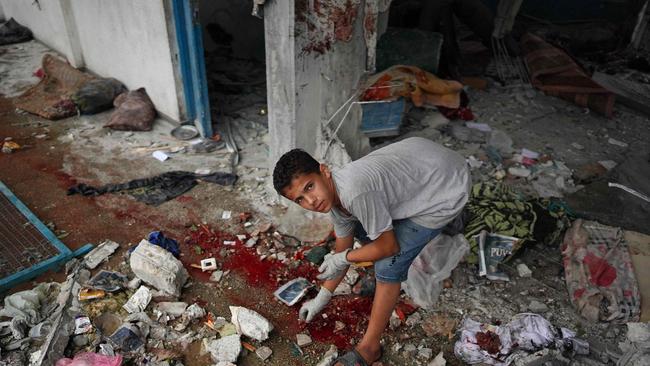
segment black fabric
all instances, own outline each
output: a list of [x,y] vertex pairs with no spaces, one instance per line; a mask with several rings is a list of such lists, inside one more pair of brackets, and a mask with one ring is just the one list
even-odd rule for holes
[[237,176],[229,173],[219,172],[203,175],[182,171],[171,171],[153,177],[133,180],[125,183],[109,184],[103,186],[97,187],[90,186],[82,183],[69,188],[67,193],[68,195],[79,194],[86,196],[95,196],[107,193],[123,192],[132,196],[137,200],[155,206],[172,199],[188,191],[198,184],[198,180],[223,185],[231,185],[236,182]]
[[113,107],[113,101],[117,96],[126,91],[126,89],[122,83],[113,78],[108,78],[104,79],[95,79],[87,82],[76,92],[70,97],[82,114],[95,114],[109,109]]
[[21,25],[12,18],[11,19],[1,24],[0,25],[0,46],[28,41],[32,39],[32,32],[28,28]]

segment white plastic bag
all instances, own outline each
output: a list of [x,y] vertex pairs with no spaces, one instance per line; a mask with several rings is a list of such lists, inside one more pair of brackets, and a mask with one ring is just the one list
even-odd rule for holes
[[453,237],[442,234],[440,234],[425,246],[413,262],[408,273],[408,279],[403,283],[403,287],[407,295],[412,298],[415,303],[421,307],[426,308],[432,308],[436,303],[441,291],[441,282],[450,276],[452,271],[469,251],[469,244],[461,233]]

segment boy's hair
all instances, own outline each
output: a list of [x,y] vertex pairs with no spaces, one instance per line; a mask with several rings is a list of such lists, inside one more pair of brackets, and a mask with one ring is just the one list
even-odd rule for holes
[[293,149],[283,155],[276,164],[273,173],[273,183],[274,187],[278,193],[283,194],[283,190],[291,185],[292,180],[302,174],[316,173],[320,173],[320,165],[318,161],[313,158],[310,154],[301,149]]

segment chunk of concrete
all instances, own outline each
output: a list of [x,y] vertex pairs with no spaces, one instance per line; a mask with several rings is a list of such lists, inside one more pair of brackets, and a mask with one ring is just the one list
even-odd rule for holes
[[338,285],[333,293],[333,296],[348,295],[352,293],[352,287],[347,283],[343,281]]
[[180,261],[173,256],[170,252],[161,247],[151,244],[146,240],[142,240],[130,256],[130,266],[135,275],[147,283],[162,291],[174,296],[180,296],[182,286],[184,285],[188,278],[188,273]]
[[207,350],[210,354],[213,361],[218,363],[221,362],[228,362],[235,363],[241,351],[242,345],[241,347],[240,335],[234,334],[225,337],[210,341],[207,345]]
[[353,286],[355,285],[359,277],[359,273],[351,266],[350,266],[345,276],[344,280],[348,285]]
[[175,318],[180,316],[184,313],[188,306],[188,304],[184,302],[160,302],[156,304],[156,309],[166,314]]
[[212,282],[220,282],[223,276],[224,272],[221,270],[217,270],[212,273],[209,279]]
[[338,350],[336,346],[332,345],[330,347],[323,357],[316,366],[331,366],[335,361],[338,357]]
[[266,346],[264,346],[257,348],[255,351],[256,355],[263,361],[267,360],[272,354],[273,353],[272,349]]
[[120,245],[115,242],[110,240],[106,240],[91,251],[84,257],[84,263],[86,267],[90,269],[94,269],[111,255],[118,249]]
[[446,361],[443,355],[443,354],[442,350],[427,366],[446,366]]
[[270,333],[273,329],[273,325],[265,318],[255,311],[242,307],[230,306],[230,310],[232,315],[231,320],[239,334],[245,335],[256,340],[261,341],[268,339]]
[[306,346],[312,343],[312,340],[310,336],[306,334],[302,333],[296,335],[297,345],[300,347]]
[[525,278],[532,277],[532,272],[526,264],[522,263],[521,263],[517,265],[517,270],[520,277]]
[[548,306],[545,304],[536,300],[532,300],[528,306],[528,308],[531,312],[536,313],[543,313],[547,311],[548,311]]

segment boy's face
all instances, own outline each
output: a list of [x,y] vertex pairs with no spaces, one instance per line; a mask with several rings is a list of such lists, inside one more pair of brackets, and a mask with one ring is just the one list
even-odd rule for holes
[[320,169],[320,173],[301,174],[292,180],[291,185],[283,190],[283,195],[307,210],[324,213],[326,213],[330,211],[335,201],[335,191],[333,183],[331,179],[331,174],[327,166],[321,164]]

